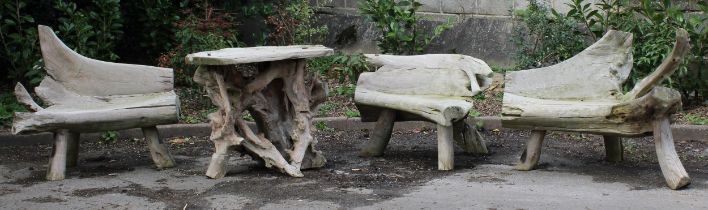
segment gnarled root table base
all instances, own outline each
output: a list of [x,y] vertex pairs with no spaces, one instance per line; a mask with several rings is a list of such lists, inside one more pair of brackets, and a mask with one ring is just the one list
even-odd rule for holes
[[[225,175],[229,148],[234,147],[239,151],[247,154],[263,163],[268,168],[274,168],[293,177],[302,177],[301,169],[323,167],[326,161],[321,152],[315,149],[316,139],[311,135],[312,125],[312,114],[318,105],[325,100],[325,93],[321,81],[314,75],[307,72],[305,68],[306,62],[303,58],[279,61],[256,63],[251,70],[245,70],[246,66],[224,65],[217,66],[205,65],[200,66],[194,76],[195,82],[203,85],[212,101],[220,109],[209,115],[212,131],[210,138],[215,143],[215,150],[206,174],[210,178],[220,178]],[[246,111],[250,112],[257,124],[258,132],[252,130],[241,116]]]

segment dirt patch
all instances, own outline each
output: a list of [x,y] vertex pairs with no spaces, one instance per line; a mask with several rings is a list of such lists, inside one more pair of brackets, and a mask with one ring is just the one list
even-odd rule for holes
[[704,123],[708,123],[708,105],[704,104],[693,104],[689,105],[685,105],[683,108],[684,110],[676,114],[672,115],[672,122],[679,124],[699,124],[698,120]]

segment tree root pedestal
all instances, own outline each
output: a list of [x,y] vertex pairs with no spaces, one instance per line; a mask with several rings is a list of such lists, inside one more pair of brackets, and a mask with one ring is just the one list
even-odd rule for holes
[[[315,149],[317,141],[311,134],[312,129],[312,115],[318,105],[325,100],[325,91],[321,82],[316,76],[305,71],[306,59],[291,59],[285,60],[262,62],[246,65],[201,65],[195,73],[194,81],[204,86],[213,103],[218,107],[218,111],[209,115],[212,132],[210,138],[215,144],[215,150],[206,174],[209,178],[223,178],[227,171],[227,163],[229,156],[229,149],[233,148],[254,158],[269,168],[273,168],[294,177],[302,177],[302,169],[323,167],[326,161],[321,152]],[[245,112],[249,112],[257,124],[257,131],[251,129],[243,118]]]

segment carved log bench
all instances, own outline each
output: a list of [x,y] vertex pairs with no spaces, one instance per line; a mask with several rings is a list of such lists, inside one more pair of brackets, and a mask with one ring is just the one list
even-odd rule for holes
[[675,150],[669,123],[669,115],[681,107],[681,97],[678,91],[659,86],[662,80],[673,73],[690,47],[687,32],[678,29],[676,42],[672,52],[654,72],[641,81],[628,93],[622,94],[622,85],[629,75],[632,68],[632,34],[618,31],[610,31],[597,42],[577,55],[559,64],[547,67],[507,73],[505,80],[505,90],[502,112],[502,127],[528,129],[533,130],[526,148],[521,157],[521,163],[515,167],[519,170],[531,170],[537,165],[544,136],[547,130],[582,132],[603,135],[605,142],[607,161],[621,161],[623,150],[621,137],[645,136],[653,134],[660,166],[667,183],[671,189],[678,189],[690,183],[690,179],[682,165]]
[[95,132],[133,128],[142,128],[153,160],[158,168],[167,168],[175,165],[173,158],[159,137],[156,125],[176,123],[178,118],[178,98],[173,89],[173,73],[171,69],[146,66],[104,62],[87,58],[71,50],[55,35],[50,27],[38,26],[41,49],[47,74],[35,91],[47,107],[43,108],[34,101],[22,84],[18,83],[15,88],[15,95],[19,101],[34,112],[15,112],[12,130],[13,134],[24,134],[44,132],[53,132],[55,140],[52,156],[46,178],[50,180],[63,180],[66,166],[75,166],[78,160],[79,134],[83,132]]
[[395,121],[402,121],[423,120],[437,123],[438,153],[438,170],[452,170],[454,166],[454,152],[453,139],[465,152],[487,154],[487,149],[481,136],[474,127],[468,125],[464,121],[472,107],[473,96],[485,89],[491,84],[491,69],[484,61],[463,55],[433,54],[435,55],[402,56],[382,55],[366,55],[369,62],[380,67],[376,72],[362,73],[358,80],[355,95],[355,102],[361,114],[362,122],[376,122],[370,141],[361,151],[361,156],[382,156],[390,138],[393,126]]

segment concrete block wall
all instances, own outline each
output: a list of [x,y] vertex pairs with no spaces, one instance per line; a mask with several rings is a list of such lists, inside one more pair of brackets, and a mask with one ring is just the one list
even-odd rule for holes
[[[528,4],[529,0],[417,0],[424,5],[420,8],[419,12],[450,14],[465,14],[488,15],[509,16],[511,11],[525,8]],[[317,0],[326,7],[339,8],[345,9],[346,8],[355,9],[362,0]],[[570,0],[539,0],[561,12],[567,12],[570,8],[564,4],[571,2]],[[588,3],[594,3],[600,0],[587,0]]]
[[[419,9],[420,15],[428,16],[421,22],[422,28],[431,29],[452,17],[456,23],[454,28],[446,32],[426,49],[426,53],[455,53],[464,54],[479,58],[494,66],[507,67],[514,65],[513,53],[515,52],[515,47],[510,41],[515,22],[511,18],[512,11],[527,8],[529,0],[417,0],[424,5]],[[320,21],[329,27],[329,32],[325,45],[347,52],[378,53],[376,42],[378,31],[372,23],[366,21],[358,14],[357,7],[362,0],[310,0],[322,4]],[[538,0],[565,14],[570,8],[566,4],[572,0]],[[676,0],[676,4],[680,5],[687,10],[696,10],[696,1],[708,1],[708,0]],[[601,0],[586,0],[587,3],[595,3]]]

